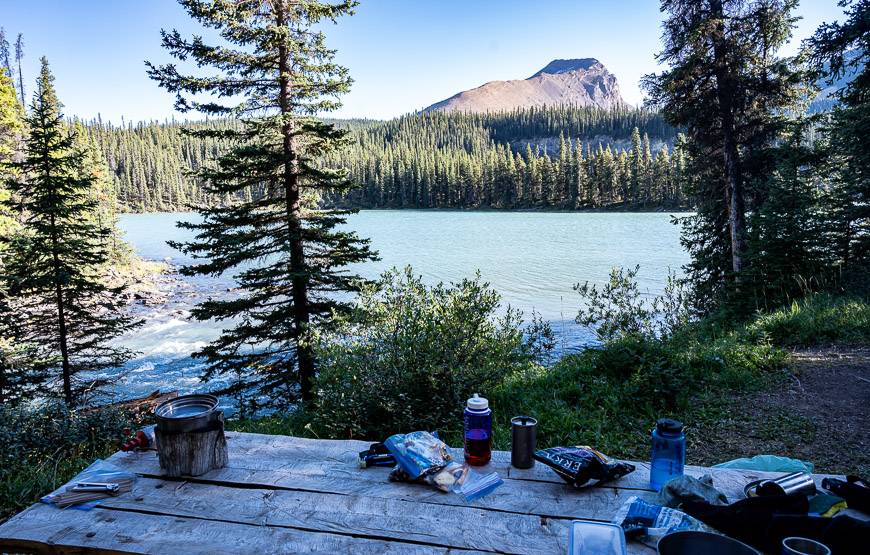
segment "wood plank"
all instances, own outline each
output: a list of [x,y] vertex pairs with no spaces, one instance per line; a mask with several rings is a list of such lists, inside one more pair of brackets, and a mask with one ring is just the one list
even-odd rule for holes
[[[461,497],[437,491],[429,485],[393,483],[388,481],[389,468],[359,469],[356,462],[337,462],[333,459],[317,461],[306,460],[286,463],[274,470],[236,468],[234,460],[231,441],[229,466],[189,480],[195,483],[209,483],[231,487],[253,487],[267,489],[281,489],[407,500],[440,505],[467,505]],[[544,516],[554,518],[610,520],[620,506],[633,494],[652,501],[654,492],[603,488],[576,490],[564,483],[508,480],[494,492],[474,502],[473,506],[497,511]],[[112,457],[110,461],[120,467],[147,477],[162,478],[155,455],[151,453],[126,453]]]
[[137,481],[132,493],[104,500],[99,507],[175,516],[229,521],[243,524],[285,527],[331,533],[336,532],[361,537],[417,542],[434,546],[505,553],[563,553],[567,550],[570,521],[490,511],[478,507],[439,505],[405,500],[281,490],[231,488],[190,483],[175,483],[143,478]]
[[[256,470],[275,470],[293,467],[300,472],[306,472],[304,463],[309,462],[316,468],[326,460],[352,467],[356,464],[358,452],[369,447],[369,442],[350,440],[327,440],[227,432],[230,454],[229,467]],[[721,491],[732,501],[743,498],[743,488],[750,481],[777,477],[783,474],[744,470],[707,468],[689,465],[684,473],[697,478],[709,473],[713,476],[714,486]],[[548,466],[538,463],[529,470],[516,469],[510,466],[510,453],[505,451],[494,451],[492,463],[481,470],[488,471],[495,470],[505,479],[549,482],[557,484],[565,483]],[[651,491],[649,484],[650,471],[648,462],[627,461],[637,466],[635,472],[599,488],[613,488]],[[462,460],[462,449],[450,449],[456,460]],[[826,475],[814,475],[818,486]]]
[[[566,485],[551,469],[539,463],[530,470],[512,469],[508,452],[494,452],[492,463],[481,471],[497,470],[506,482],[500,489],[470,505],[456,495],[441,493],[428,486],[387,482],[388,468],[358,469],[356,453],[368,447],[369,442],[322,440],[228,432],[229,466],[188,481],[162,480],[155,453],[115,453],[109,461],[146,477],[138,481],[133,493],[104,501],[101,507],[92,511],[62,511],[43,505],[34,506],[0,526],[0,547],[51,553],[190,552],[236,553],[307,552],[381,552],[442,553],[446,552],[565,553],[571,519],[609,520],[631,494],[653,501],[655,494],[648,487],[649,464],[636,462],[637,471],[607,486],[578,491]],[[739,470],[686,467],[689,475],[713,474],[715,486],[733,499],[742,497],[742,488],[749,480],[780,475]],[[628,543],[631,555],[655,552],[639,544]],[[455,448],[454,455],[461,461],[461,450]]]
[[[358,452],[367,448],[371,442],[352,440],[323,440],[285,436],[270,436],[258,434],[233,433],[236,452],[243,460],[238,464],[250,468],[273,469],[285,466],[287,460],[321,460],[327,459],[344,462],[355,461]],[[693,465],[686,465],[684,474],[699,478],[707,473],[713,476],[715,486],[733,501],[743,498],[743,488],[749,481],[777,478],[785,473],[704,467]],[[503,478],[564,483],[553,470],[538,461],[532,469],[515,469],[510,464],[510,451],[494,451],[492,462],[485,469],[498,471]],[[649,484],[650,476],[649,462],[627,461],[636,466],[636,471],[614,482],[598,486],[652,491]],[[818,486],[825,477],[845,478],[841,475],[813,474]],[[463,460],[461,448],[450,448],[451,453],[457,461]],[[246,456],[248,452],[257,454],[253,462]]]
[[87,511],[70,510],[64,511],[38,503],[0,526],[0,548],[5,552],[27,551],[43,554],[108,554],[127,553],[160,554],[172,553],[235,554],[308,553],[357,553],[418,554],[475,553],[460,550],[355,537],[348,535],[301,531],[289,528],[241,524],[192,518],[154,515],[97,508]]

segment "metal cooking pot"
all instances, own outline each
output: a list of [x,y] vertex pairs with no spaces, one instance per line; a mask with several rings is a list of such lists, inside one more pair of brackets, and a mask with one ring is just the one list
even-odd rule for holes
[[159,430],[163,433],[179,433],[196,431],[207,427],[216,415],[216,409],[218,402],[216,397],[206,394],[194,394],[176,397],[163,402],[154,409],[155,416]]
[[737,540],[719,534],[697,531],[677,531],[669,534],[660,539],[657,545],[657,552],[661,555],[695,555],[699,554],[710,555],[760,555],[758,551]]

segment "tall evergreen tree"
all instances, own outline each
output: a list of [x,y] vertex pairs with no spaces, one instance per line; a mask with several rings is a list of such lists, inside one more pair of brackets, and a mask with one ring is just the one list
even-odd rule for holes
[[[0,280],[0,405],[12,406],[31,395],[46,380],[34,350],[21,336],[21,325],[22,315],[9,295],[6,280]],[[24,126],[22,107],[18,100],[10,73],[6,70],[0,72],[0,175],[14,175],[12,164],[18,155]],[[11,241],[20,226],[9,208],[10,195],[5,182],[0,184],[0,276],[4,275]],[[0,51],[0,61],[7,57]],[[6,39],[0,35],[0,45]]]
[[10,43],[6,37],[5,28],[0,27],[0,64],[2,64],[2,69],[8,77],[12,77],[10,61]]
[[15,45],[15,55],[18,71],[19,92],[21,101],[24,102],[25,94],[22,66],[22,60],[24,56],[24,50],[23,35],[19,32]]
[[660,107],[669,124],[686,128],[695,189],[693,194],[698,214],[684,220],[683,241],[693,257],[689,270],[697,289],[698,300],[707,305],[729,299],[736,300],[747,254],[746,200],[753,194],[745,189],[754,176],[767,172],[763,150],[777,136],[786,109],[796,101],[800,76],[777,53],[790,37],[795,19],[792,14],[798,0],[662,0],[661,10],[668,15],[664,25],[664,49],[656,58],[672,68],[662,74],[645,76],[643,83],[653,105]]
[[811,58],[818,73],[832,82],[854,72],[854,78],[837,93],[838,101],[827,125],[826,171],[828,187],[826,201],[830,209],[828,239],[836,248],[836,264],[843,265],[850,272],[855,265],[857,272],[866,271],[870,257],[870,131],[870,67],[870,0],[841,0],[840,5],[847,8],[847,20],[843,23],[823,24],[808,42]]
[[[327,49],[324,35],[313,26],[351,13],[356,2],[349,0],[332,4],[319,1],[263,0],[216,1],[179,0],[191,17],[218,32],[226,45],[207,45],[200,36],[186,39],[178,31],[162,32],[164,48],[181,60],[189,59],[217,71],[210,76],[182,75],[174,65],[148,66],[149,75],[168,91],[176,93],[178,110],[196,110],[212,115],[235,115],[241,118],[241,128],[226,130],[202,130],[195,134],[204,137],[222,136],[234,143],[230,151],[199,172],[210,194],[235,195],[248,186],[260,191],[256,197],[233,206],[200,209],[204,222],[182,225],[198,233],[193,241],[177,246],[203,262],[184,268],[184,273],[212,275],[234,270],[241,294],[232,300],[204,302],[193,311],[197,319],[231,320],[236,324],[195,355],[208,361],[207,377],[222,374],[240,377],[231,389],[240,395],[254,389],[269,397],[269,404],[285,406],[297,399],[311,400],[316,363],[310,341],[312,331],[330,325],[332,313],[350,310],[345,293],[358,290],[360,279],[348,272],[345,266],[375,258],[366,241],[341,228],[349,211],[319,209],[316,203],[325,194],[350,188],[345,172],[321,165],[320,159],[342,145],[346,132],[313,116],[338,107],[337,96],[349,89],[348,71],[333,62],[334,51]],[[242,97],[241,103],[232,107],[218,101],[196,102],[192,96],[209,93],[218,97]]]
[[16,209],[23,214],[24,234],[13,243],[2,278],[16,302],[19,313],[28,315],[21,324],[23,341],[43,349],[43,358],[51,361],[50,370],[62,397],[70,405],[82,404],[87,395],[106,382],[99,375],[107,370],[119,368],[131,355],[130,351],[110,343],[112,339],[134,327],[136,323],[127,316],[118,290],[107,288],[98,277],[110,257],[104,242],[111,231],[94,223],[91,217],[97,206],[91,195],[93,177],[83,174],[84,155],[73,147],[75,139],[63,118],[47,60],[42,58],[42,67],[27,123],[29,132],[24,145],[24,158],[12,165],[17,172],[10,184]]

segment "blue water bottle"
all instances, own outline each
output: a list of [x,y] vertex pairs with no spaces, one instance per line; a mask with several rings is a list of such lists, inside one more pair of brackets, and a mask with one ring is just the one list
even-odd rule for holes
[[665,418],[657,420],[656,428],[652,431],[652,448],[650,478],[650,484],[653,490],[659,491],[664,484],[673,478],[683,475],[685,460],[685,435],[683,431],[683,423],[674,419]]
[[492,412],[488,404],[488,400],[479,396],[475,394],[467,400],[467,405],[464,411],[464,456],[465,462],[472,466],[481,466],[487,464],[491,458],[492,436]]

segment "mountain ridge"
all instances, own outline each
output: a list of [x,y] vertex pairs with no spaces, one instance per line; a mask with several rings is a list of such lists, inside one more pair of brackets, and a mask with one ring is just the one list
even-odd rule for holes
[[484,112],[501,111],[538,106],[570,105],[598,107],[608,109],[626,105],[620,94],[617,80],[600,61],[594,58],[576,58],[572,59],[555,59],[527,79],[488,82],[478,87],[464,91],[424,108],[423,112],[441,111],[452,112]]

